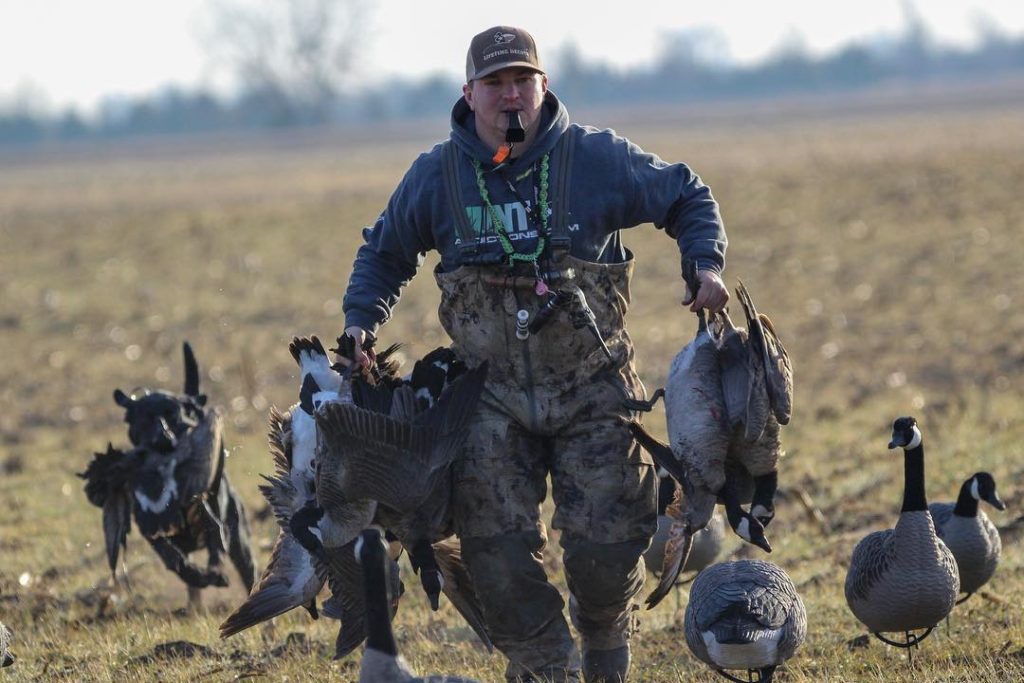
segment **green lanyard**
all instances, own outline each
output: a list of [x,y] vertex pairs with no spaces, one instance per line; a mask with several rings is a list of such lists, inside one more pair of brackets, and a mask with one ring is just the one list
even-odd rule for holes
[[548,215],[549,165],[550,153],[542,156],[540,174],[539,205],[542,225],[535,250],[531,253],[520,253],[516,251],[512,243],[507,229],[500,215],[490,200],[481,165],[477,159],[473,160],[480,195],[488,210],[499,241],[510,265],[517,261],[536,264],[537,260],[545,248],[548,231]]

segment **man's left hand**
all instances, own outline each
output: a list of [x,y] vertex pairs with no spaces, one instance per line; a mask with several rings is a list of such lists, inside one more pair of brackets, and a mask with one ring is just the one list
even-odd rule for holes
[[688,288],[682,305],[689,305],[689,310],[696,312],[704,307],[713,313],[718,313],[724,309],[730,298],[729,292],[720,276],[712,271],[704,270],[698,272],[697,277],[699,284],[697,295],[694,299]]

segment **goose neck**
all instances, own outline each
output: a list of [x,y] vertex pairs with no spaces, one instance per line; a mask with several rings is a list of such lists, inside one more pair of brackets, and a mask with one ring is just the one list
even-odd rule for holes
[[925,492],[925,478],[923,445],[919,444],[915,447],[904,451],[904,464],[905,482],[902,512],[928,510]]
[[952,514],[962,517],[967,517],[972,518],[977,516],[978,508],[978,501],[971,492],[971,480],[963,484],[960,490],[958,498]]
[[371,648],[387,655],[398,656],[397,648],[391,623],[385,559],[384,553],[374,549],[365,560],[364,569],[364,584],[366,603],[367,648]]

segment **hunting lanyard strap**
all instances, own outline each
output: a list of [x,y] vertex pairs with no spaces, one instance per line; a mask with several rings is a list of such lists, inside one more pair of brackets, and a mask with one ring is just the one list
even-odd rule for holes
[[477,184],[481,198],[487,208],[496,232],[499,241],[510,265],[518,261],[527,263],[536,264],[538,258],[544,249],[548,232],[548,202],[550,153],[546,153],[541,159],[539,201],[541,225],[536,246],[532,253],[521,253],[516,251],[504,222],[497,210],[490,200],[489,194],[481,164],[477,159],[472,159],[476,177]]
[[[547,242],[557,254],[567,252],[570,245],[568,234],[568,200],[575,134],[570,130],[563,133],[554,151],[556,173],[554,191],[553,223],[549,229],[549,212],[550,184],[545,179],[549,174],[545,169],[550,166],[551,152],[542,159],[542,182],[540,204],[543,230],[535,254],[519,254],[511,250],[518,258],[509,257],[510,264],[515,260],[535,263]],[[464,264],[473,261],[477,255],[483,230],[482,222],[475,231],[467,215],[458,177],[459,151],[453,141],[449,140],[442,144],[442,174],[448,201],[452,211]],[[484,200],[504,251],[508,254],[512,244],[500,215],[491,204],[485,187],[480,195]],[[482,169],[478,162],[474,161],[479,186]]]

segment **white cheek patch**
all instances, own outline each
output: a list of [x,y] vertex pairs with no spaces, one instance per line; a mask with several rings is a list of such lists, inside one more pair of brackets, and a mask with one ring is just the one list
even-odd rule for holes
[[913,436],[911,440],[904,448],[907,450],[911,450],[916,448],[921,445],[922,441],[922,436],[919,428],[915,425],[913,428]]
[[751,509],[751,513],[753,517],[760,518],[768,518],[774,515],[766,508],[762,505],[758,504]]
[[981,500],[980,496],[979,485],[977,478],[973,478],[971,485],[970,492],[972,496],[975,500]]
[[177,497],[177,482],[171,478],[165,481],[165,485],[159,498],[155,500],[150,498],[140,490],[136,489],[134,493],[135,497],[139,504],[140,508],[147,512],[154,513],[162,512],[168,508],[170,502]]
[[740,537],[747,541],[751,541],[750,526],[749,520],[746,518],[742,518],[737,527],[736,532]]

